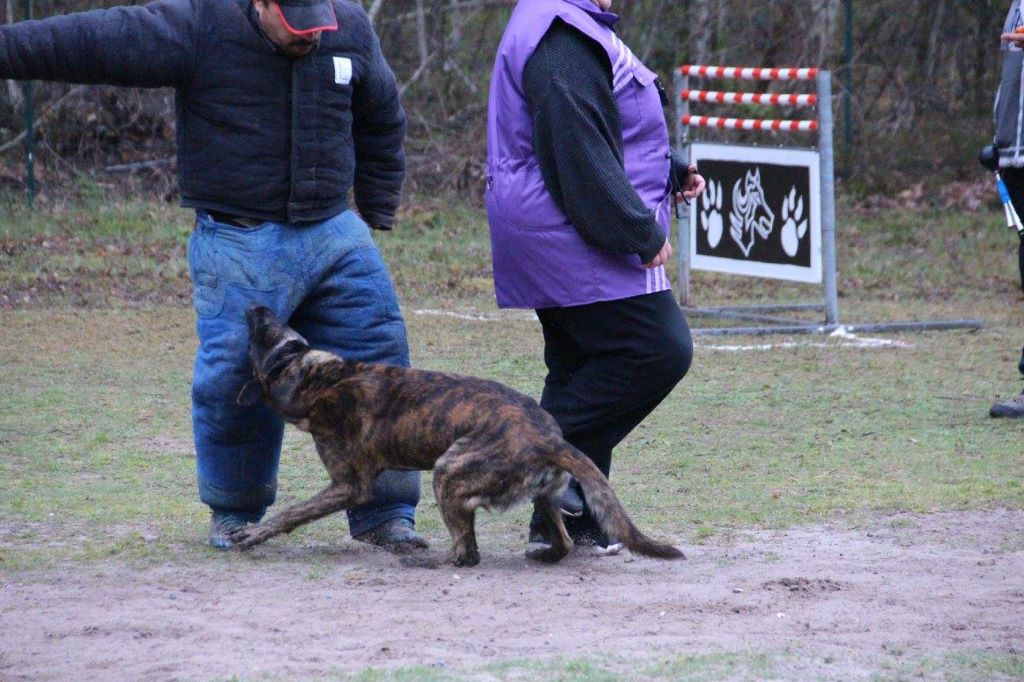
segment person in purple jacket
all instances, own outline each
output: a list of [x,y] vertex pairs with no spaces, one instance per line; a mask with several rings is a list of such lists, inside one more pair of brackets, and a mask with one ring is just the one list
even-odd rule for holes
[[[613,450],[672,390],[690,368],[693,344],[687,323],[671,291],[665,268],[673,253],[669,238],[670,212],[675,201],[700,196],[705,184],[695,167],[676,162],[671,152],[660,81],[615,34],[611,0],[518,0],[498,49],[490,92],[488,123],[488,171],[486,195],[497,302],[500,307],[534,308],[542,326],[547,370],[541,405],[556,418],[566,439],[589,456],[607,477]],[[567,527],[576,544],[607,546],[607,541],[590,516],[578,487],[572,482],[561,499]],[[547,530],[536,512],[530,524],[530,541],[545,542]]]

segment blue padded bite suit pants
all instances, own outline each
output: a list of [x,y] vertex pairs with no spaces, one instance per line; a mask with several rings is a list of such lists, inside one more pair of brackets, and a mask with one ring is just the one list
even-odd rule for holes
[[[212,508],[262,514],[275,500],[284,422],[264,404],[243,407],[236,402],[242,386],[251,378],[245,310],[253,304],[266,305],[307,339],[312,347],[337,353],[347,360],[405,366],[410,365],[406,329],[388,271],[364,222],[350,210],[322,222],[300,225],[268,222],[250,229],[218,223],[201,210],[189,242],[189,264],[193,285],[199,344],[195,360],[192,391],[192,411],[200,500]],[[385,471],[373,482],[373,500],[348,511],[350,531],[354,537],[397,517],[413,520],[420,493],[420,472]]]

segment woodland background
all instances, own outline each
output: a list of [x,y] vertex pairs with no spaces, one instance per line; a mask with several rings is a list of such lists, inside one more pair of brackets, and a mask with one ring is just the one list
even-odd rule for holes
[[[897,202],[968,208],[992,199],[991,181],[976,162],[977,151],[992,136],[991,106],[999,75],[998,36],[1011,0],[637,0],[617,0],[613,8],[623,16],[619,31],[635,52],[671,85],[673,68],[684,63],[754,66],[818,66],[832,70],[835,99],[837,170],[841,195],[859,202]],[[407,145],[410,164],[407,192],[410,196],[459,197],[470,203],[480,202],[485,154],[485,117],[490,70],[494,52],[514,2],[505,0],[363,0],[399,80],[410,123]],[[41,200],[65,197],[89,187],[140,189],[172,202],[175,198],[173,92],[37,82],[32,96],[38,124],[36,167]],[[0,82],[0,192],[9,196],[24,192],[25,85]],[[120,3],[97,0],[33,0],[32,11],[36,18]],[[807,112],[748,109],[723,110],[731,116],[808,117]],[[1,0],[0,21],[22,19],[26,0]],[[714,81],[704,84],[708,89],[765,90],[763,83]],[[757,137],[760,144],[812,144],[806,136]],[[775,84],[773,91],[808,91],[808,85]],[[717,113],[705,105],[694,113]]]

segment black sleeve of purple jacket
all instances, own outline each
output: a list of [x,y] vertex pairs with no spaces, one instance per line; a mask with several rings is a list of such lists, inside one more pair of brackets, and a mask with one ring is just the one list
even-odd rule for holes
[[665,239],[652,211],[646,207],[625,174],[622,147],[622,124],[611,81],[611,66],[604,50],[590,38],[559,20],[554,22],[527,63],[523,77],[525,96],[533,121],[533,146],[546,187],[585,241],[593,246],[613,252],[638,254],[642,263],[650,262],[659,252]]

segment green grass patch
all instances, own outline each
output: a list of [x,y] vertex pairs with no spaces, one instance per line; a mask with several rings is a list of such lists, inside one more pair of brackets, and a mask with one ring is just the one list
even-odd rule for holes
[[442,660],[435,664],[394,668],[371,668],[355,673],[338,673],[325,678],[348,682],[412,682],[496,680],[514,682],[542,679],[554,682],[617,682],[624,680],[641,682],[667,680],[678,682],[751,681],[773,679],[839,680],[853,668],[863,667],[880,671],[862,678],[874,680],[942,680],[948,682],[972,680],[999,682],[1024,678],[1024,656],[974,652],[938,657],[916,657],[894,650],[883,651],[871,661],[845,661],[840,655],[826,655],[820,658],[808,658],[796,648],[773,651],[741,651],[706,654],[684,654],[636,659],[610,655],[605,657],[543,660],[513,660],[465,669],[451,669]]
[[[702,541],[733,528],[783,526],[875,511],[958,509],[1024,505],[1024,464],[1020,457],[1020,423],[991,421],[985,414],[990,403],[1019,389],[1015,366],[1020,340],[1019,297],[998,215],[895,215],[850,217],[844,224],[850,238],[841,240],[847,294],[840,312],[859,319],[982,316],[988,324],[983,331],[904,335],[902,348],[852,349],[830,340],[766,351],[731,351],[709,338],[698,339],[694,368],[668,399],[617,451],[612,475],[626,504],[650,531]],[[18,280],[33,268],[83,282],[78,294],[9,301],[0,318],[0,510],[14,539],[0,551],[11,567],[15,553],[36,563],[117,555],[164,559],[166,551],[200,551],[205,513],[195,498],[189,410],[189,383],[195,342],[183,262],[189,214],[160,204],[98,203],[32,212],[13,203],[0,204],[4,266],[0,271],[0,291],[18,294]],[[538,397],[544,376],[539,325],[526,317],[484,322],[417,314],[432,307],[493,312],[486,224],[479,209],[412,206],[394,232],[377,235],[403,299],[415,366],[491,377]],[[292,431],[287,438],[281,470],[281,504],[309,496],[326,480],[306,436]],[[509,515],[483,516],[481,536],[502,544],[522,535],[523,509]],[[738,278],[731,300],[789,295],[788,285],[768,285],[754,292],[748,279]],[[177,253],[176,275],[161,284],[150,253]],[[420,524],[429,533],[444,534],[426,484]],[[126,298],[88,295],[97,288],[126,291],[131,282],[141,287]],[[71,243],[100,255],[75,261],[65,247]],[[325,522],[297,531],[317,537],[335,531]],[[714,299],[721,277],[704,275],[710,286],[695,291]],[[175,304],[153,303],[164,291]]]

